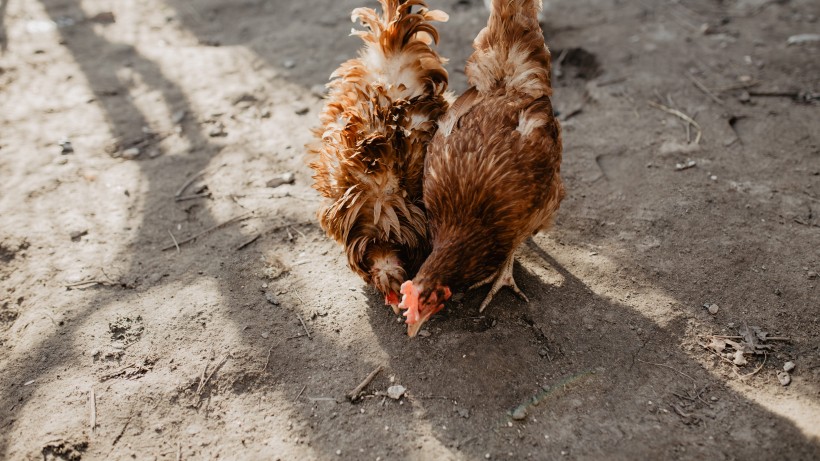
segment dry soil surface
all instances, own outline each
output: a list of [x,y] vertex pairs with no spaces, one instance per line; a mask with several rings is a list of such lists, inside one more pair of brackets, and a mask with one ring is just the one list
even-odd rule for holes
[[[0,459],[261,459],[820,459],[820,175],[820,43],[788,43],[790,36],[820,32],[820,4],[815,0],[550,1],[543,25],[555,62],[555,102],[564,126],[567,197],[552,233],[537,236],[520,249],[515,275],[530,301],[528,305],[505,290],[482,316],[477,308],[487,288],[468,293],[427,324],[425,336],[410,341],[391,310],[346,267],[340,248],[326,238],[314,219],[319,200],[302,157],[322,103],[321,86],[340,61],[355,55],[360,43],[349,34],[351,9],[375,1],[263,0],[1,0],[0,18]],[[452,15],[440,40],[456,93],[466,87],[462,66],[487,15],[480,0],[429,0]],[[736,356],[711,335],[730,336],[759,353]],[[378,366],[384,368],[353,403],[344,396]],[[785,387],[777,376],[787,362],[796,364]],[[396,384],[407,390],[399,400],[385,395]]]

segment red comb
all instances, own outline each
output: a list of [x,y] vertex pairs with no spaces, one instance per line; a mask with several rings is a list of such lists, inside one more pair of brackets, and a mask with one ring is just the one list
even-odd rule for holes
[[419,291],[414,286],[411,280],[407,280],[401,287],[401,292],[403,297],[399,308],[408,310],[404,314],[407,324],[411,324],[418,323],[420,318],[418,307],[419,307]]

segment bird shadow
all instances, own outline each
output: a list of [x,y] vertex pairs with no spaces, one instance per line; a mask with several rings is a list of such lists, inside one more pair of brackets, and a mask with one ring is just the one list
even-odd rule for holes
[[[673,446],[685,445],[689,456],[723,453],[730,457],[753,457],[785,451],[798,458],[816,454],[820,445],[809,439],[788,419],[775,415],[729,388],[722,377],[708,371],[684,349],[686,322],[680,319],[663,325],[614,300],[597,294],[580,278],[531,240],[523,251],[532,252],[560,276],[561,283],[549,284],[517,263],[513,271],[520,287],[531,299],[526,304],[505,288],[482,315],[477,309],[488,289],[474,290],[457,303],[449,302],[444,311],[426,324],[429,337],[406,338],[403,325],[394,324],[375,292],[369,298],[368,318],[382,346],[390,358],[388,367],[408,390],[408,398],[429,423],[430,431],[418,437],[433,436],[443,445],[470,458],[481,458],[492,447],[507,446],[514,456],[560,456],[562,452],[585,458],[655,457]],[[766,436],[766,444],[733,449],[729,454],[719,436],[691,444],[680,438],[680,429],[729,427]],[[745,411],[743,419],[715,409],[742,402]],[[581,435],[595,433],[594,439]]]

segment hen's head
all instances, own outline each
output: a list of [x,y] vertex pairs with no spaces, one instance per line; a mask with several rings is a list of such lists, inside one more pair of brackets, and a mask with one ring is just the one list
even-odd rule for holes
[[450,288],[439,283],[427,284],[421,282],[416,285],[411,281],[407,281],[401,287],[401,291],[403,298],[399,308],[407,310],[404,314],[408,328],[408,336],[413,337],[418,333],[422,326],[430,317],[444,308],[444,302],[448,300],[452,294]]

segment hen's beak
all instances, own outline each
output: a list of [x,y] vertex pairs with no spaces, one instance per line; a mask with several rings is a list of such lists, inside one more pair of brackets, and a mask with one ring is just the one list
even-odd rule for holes
[[436,313],[443,309],[445,305],[441,304],[435,309],[429,309],[427,312],[421,313],[418,322],[408,324],[408,328],[407,332],[409,337],[415,337],[418,333],[425,322]]

